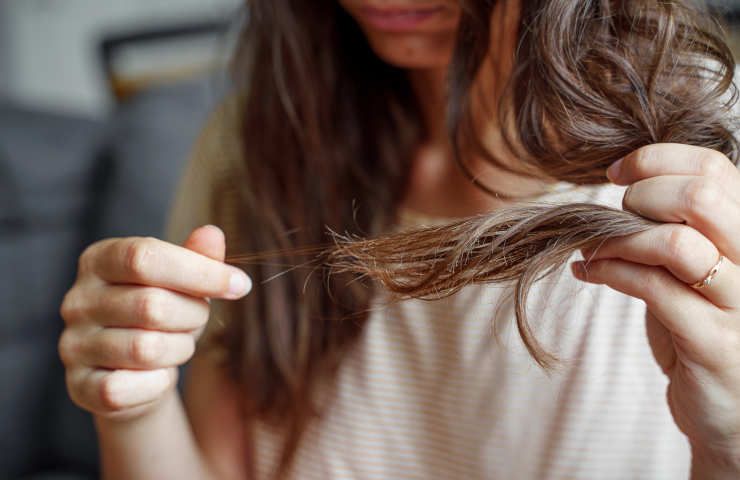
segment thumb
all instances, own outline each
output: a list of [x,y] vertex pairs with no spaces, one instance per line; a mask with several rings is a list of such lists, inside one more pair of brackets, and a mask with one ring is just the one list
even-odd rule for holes
[[[212,225],[205,225],[193,230],[183,244],[183,247],[217,261],[224,262],[225,258],[225,236],[223,232],[219,227]],[[247,275],[245,277],[246,286],[240,285],[236,288],[240,291],[244,290],[249,291],[251,288],[251,281]],[[196,338],[201,334],[202,328],[196,334]],[[210,303],[210,298],[205,298]]]
[[193,230],[183,244],[183,247],[223,263],[225,257],[225,236],[223,232],[219,227],[212,225],[205,225]]

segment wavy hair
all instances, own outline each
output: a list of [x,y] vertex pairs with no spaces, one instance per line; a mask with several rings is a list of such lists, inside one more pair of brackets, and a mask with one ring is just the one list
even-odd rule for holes
[[[326,406],[319,392],[333,380],[342,359],[364,330],[370,301],[378,283],[401,298],[440,298],[475,282],[515,282],[517,325],[527,348],[539,364],[547,368],[557,360],[538,344],[526,322],[526,295],[533,282],[564,263],[575,250],[649,228],[653,223],[631,213],[589,204],[516,206],[443,226],[389,235],[407,181],[412,155],[423,134],[419,106],[404,72],[379,60],[356,24],[333,0],[248,0],[249,16],[234,63],[240,85],[245,85],[239,128],[243,149],[243,159],[218,180],[213,190],[214,218],[231,239],[227,258],[244,266],[255,281],[255,291],[242,300],[218,305],[223,324],[208,340],[225,351],[224,365],[243,392],[246,417],[276,424],[285,431],[285,443],[276,476],[286,475],[306,425]],[[579,185],[606,183],[605,170],[613,161],[642,146],[659,142],[687,143],[718,150],[736,162],[738,151],[730,113],[736,94],[733,82],[734,60],[718,24],[702,4],[685,0],[523,0],[512,70],[496,105],[505,140],[524,170]],[[484,155],[493,164],[512,169],[487,151],[476,129],[477,91],[489,51],[493,8],[500,0],[461,0],[463,12],[449,78],[448,126],[457,161],[466,172],[469,155]],[[497,193],[469,175],[481,188]],[[298,268],[309,264],[328,268]]]

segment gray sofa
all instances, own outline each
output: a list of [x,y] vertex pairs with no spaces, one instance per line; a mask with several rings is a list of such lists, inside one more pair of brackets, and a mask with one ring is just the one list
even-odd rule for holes
[[218,97],[213,79],[204,79],[150,90],[121,105],[107,120],[97,120],[30,110],[0,102],[0,312],[0,427],[0,478],[73,479],[98,478],[96,440],[90,416],[74,406],[66,394],[63,369],[57,355],[56,344],[63,323],[57,311],[64,293],[74,281],[77,255],[90,243],[109,236],[161,235],[175,185],[199,129]]

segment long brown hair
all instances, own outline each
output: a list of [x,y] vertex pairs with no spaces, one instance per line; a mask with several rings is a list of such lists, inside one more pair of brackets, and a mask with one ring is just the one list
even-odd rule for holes
[[[465,220],[442,228],[407,233],[371,243],[391,227],[406,183],[413,151],[422,139],[421,116],[405,72],[378,59],[357,26],[334,0],[248,0],[249,17],[234,64],[244,90],[240,128],[244,158],[214,186],[214,216],[230,238],[228,258],[244,260],[256,289],[242,301],[219,305],[223,326],[210,340],[226,352],[225,365],[244,393],[246,415],[279,425],[287,434],[278,476],[286,473],[302,432],[323,406],[317,393],[332,380],[343,357],[363,331],[374,283],[350,280],[374,278],[401,296],[433,298],[429,291],[452,293],[469,282],[518,280],[521,304],[532,282],[567,259],[574,250],[612,236],[632,233],[649,227],[649,222],[632,214],[588,205],[515,209]],[[577,184],[605,183],[605,169],[611,162],[644,145],[659,142],[678,142],[713,148],[736,160],[737,146],[728,120],[735,93],[732,81],[734,61],[717,24],[699,3],[687,1],[609,0],[523,0],[513,71],[498,107],[506,143],[522,162],[547,176]],[[496,0],[464,0],[456,50],[449,76],[448,124],[458,163],[465,169],[464,157],[473,151],[501,165],[483,146],[474,128],[474,86],[489,49],[490,20]],[[309,259],[335,268],[303,268],[307,253],[336,240],[330,232],[339,232],[354,240],[340,243],[331,254]],[[517,309],[518,327],[534,358],[546,367],[552,361],[528,331],[524,310]],[[502,235],[509,239],[507,255],[519,255],[523,269],[498,261]],[[404,242],[404,235],[415,235],[418,242]]]

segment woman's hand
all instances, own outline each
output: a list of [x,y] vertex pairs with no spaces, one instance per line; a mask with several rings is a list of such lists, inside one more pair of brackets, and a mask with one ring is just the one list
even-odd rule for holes
[[[639,149],[612,165],[607,173],[613,183],[630,186],[624,194],[623,208],[657,221],[666,222],[645,232],[607,241],[597,248],[583,250],[585,262],[575,262],[572,268],[576,277],[589,282],[607,285],[624,293],[644,300],[647,306],[647,328],[650,345],[657,362],[670,380],[667,397],[674,420],[689,439],[693,451],[692,478],[740,478],[740,267],[740,171],[723,155],[713,150],[678,144],[656,144]],[[711,283],[701,288],[692,285],[706,278],[721,256],[725,257]]]
[[66,369],[67,384],[70,396],[77,405],[101,417],[131,418],[149,410],[172,389],[176,382],[177,366],[186,362],[193,354],[197,338],[210,315],[208,298],[238,299],[249,291],[251,282],[244,272],[223,263],[225,247],[224,235],[218,227],[206,226],[193,231],[182,247],[152,238],[117,238],[104,240],[90,246],[80,257],[77,280],[65,297],[60,311],[67,325],[59,340],[59,352]]

